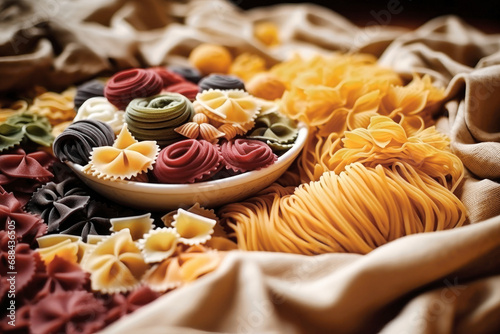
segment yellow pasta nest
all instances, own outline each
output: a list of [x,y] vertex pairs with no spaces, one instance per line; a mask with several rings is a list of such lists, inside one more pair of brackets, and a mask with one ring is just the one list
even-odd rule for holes
[[339,173],[349,164],[358,161],[369,167],[374,167],[380,164],[386,166],[398,161],[404,161],[426,174],[439,180],[441,184],[454,190],[463,176],[464,168],[460,159],[449,151],[449,139],[445,136],[436,131],[434,127],[430,127],[417,133],[413,136],[409,136],[401,125],[386,116],[373,116],[367,129],[361,128],[346,132],[342,141],[344,147],[335,152],[329,161],[329,169]]
[[192,50],[189,56],[189,60],[192,65],[200,71],[203,75],[207,75],[213,73],[227,74],[231,65],[232,61],[232,57],[228,49],[224,47],[219,45],[209,44],[201,44]]
[[93,147],[89,163],[83,169],[84,172],[103,179],[115,180],[132,178],[143,172],[151,169],[159,153],[159,147],[155,141],[138,141],[131,135],[125,123],[120,133],[112,146]]
[[380,165],[373,167],[366,167],[358,162],[346,166],[342,173],[327,172],[317,181],[302,185],[296,189],[292,195],[281,196],[275,192],[257,197],[241,203],[229,204],[221,209],[221,216],[234,230],[241,250],[287,252],[311,255],[332,252],[348,252],[364,254],[390,241],[406,235],[453,228],[462,225],[466,219],[464,206],[454,194],[431,177],[404,162],[396,162],[387,168]]
[[240,78],[246,82],[248,81],[257,74],[266,71],[266,64],[265,60],[261,57],[255,54],[246,53],[242,53],[236,57],[231,65],[229,73]]
[[318,131],[311,130],[301,154],[297,160],[300,178],[302,183],[308,182],[312,180],[317,181],[323,173],[330,170],[330,160],[337,150],[341,148],[341,140],[343,137],[336,132],[333,132],[327,136],[319,135]]
[[281,98],[286,88],[285,84],[278,78],[274,75],[270,73],[261,73],[256,75],[246,84],[246,88],[249,93],[254,96],[260,98],[267,100],[273,100]]
[[255,25],[254,30],[254,37],[264,44],[268,46],[274,46],[280,44],[279,31],[278,26],[271,22],[260,22]]
[[449,139],[434,128],[430,127],[411,135],[406,131],[402,125],[397,123],[387,116],[373,116],[367,128],[359,128],[352,131],[346,131],[343,137],[334,132],[327,137],[320,136],[316,133],[309,137],[300,157],[299,166],[302,180],[318,180],[323,172],[332,171],[339,173],[344,170],[347,165],[354,162],[360,162],[367,166],[373,167],[379,164],[388,166],[397,161],[403,161],[437,179],[443,185],[454,191],[459,184],[464,174],[464,168],[460,159],[449,150]]

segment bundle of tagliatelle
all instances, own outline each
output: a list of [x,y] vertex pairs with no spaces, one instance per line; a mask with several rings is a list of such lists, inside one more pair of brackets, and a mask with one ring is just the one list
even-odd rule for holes
[[[192,66],[124,70],[107,79],[96,79],[57,93],[38,88],[16,101],[2,101],[0,112],[0,256],[8,257],[10,224],[16,223],[17,293],[22,321],[20,328],[46,334],[78,327],[83,332],[94,332],[157,298],[162,293],[179,288],[216,269],[228,251],[237,249],[316,254],[328,252],[366,253],[387,242],[409,234],[448,229],[467,223],[465,208],[453,193],[460,185],[464,170],[461,161],[449,151],[449,140],[433,128],[433,120],[439,112],[444,91],[433,86],[429,78],[416,76],[407,84],[392,70],[379,67],[372,56],[334,54],[306,59],[298,57],[269,68],[263,59],[253,54],[232,54],[222,46],[203,44],[192,50],[189,60]],[[98,195],[82,183],[63,162],[68,161],[84,166],[83,171],[110,182],[127,179],[138,182],[183,183],[203,182],[268,167],[295,142],[298,121],[309,126],[309,137],[299,160],[277,182],[252,199],[214,209],[196,206],[155,214],[122,207]],[[270,45],[277,43],[272,27],[263,25],[257,33]]]
[[309,59],[295,58],[273,68],[269,71],[286,84],[287,88],[282,98],[283,112],[291,118],[305,122],[310,128],[309,138],[297,164],[302,183],[298,188],[274,186],[262,192],[260,196],[241,203],[230,204],[221,209],[220,216],[234,229],[239,249],[287,252],[312,255],[328,252],[351,252],[364,254],[392,240],[410,234],[435,231],[461,226],[467,221],[465,207],[454,194],[464,174],[463,162],[449,150],[449,140],[432,126],[434,117],[439,110],[444,90],[433,86],[426,75],[422,78],[416,75],[410,83],[404,84],[392,70],[378,66],[372,57],[364,55],[337,55],[319,56]]

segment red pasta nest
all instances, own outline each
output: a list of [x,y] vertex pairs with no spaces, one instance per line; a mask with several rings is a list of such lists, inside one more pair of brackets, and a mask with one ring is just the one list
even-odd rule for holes
[[179,93],[179,94],[183,95],[191,101],[194,101],[199,91],[199,86],[193,83],[186,81],[185,81],[166,86],[163,90],[163,91],[175,93]]
[[104,92],[106,98],[114,105],[121,110],[125,110],[129,102],[135,98],[152,96],[160,93],[163,86],[163,79],[156,71],[137,68],[119,72],[110,78],[106,85]]
[[208,179],[223,167],[221,154],[217,145],[212,144],[205,140],[187,139],[175,143],[164,148],[160,153],[156,162],[153,172],[158,181],[162,183],[173,183],[177,184],[192,183]]
[[272,164],[277,160],[277,156],[273,153],[271,148],[265,143],[257,140],[241,139],[238,139],[222,143],[221,153],[224,159],[227,169],[231,169],[236,172],[244,172],[252,170],[258,170],[266,167]]

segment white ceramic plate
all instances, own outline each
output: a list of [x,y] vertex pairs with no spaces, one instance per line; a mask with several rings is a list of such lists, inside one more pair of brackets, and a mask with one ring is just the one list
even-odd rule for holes
[[232,202],[240,201],[252,195],[268,186],[278,179],[287,169],[302,150],[309,132],[305,126],[300,126],[298,136],[293,147],[285,153],[272,165],[260,170],[247,172],[242,174],[222,179],[191,184],[167,184],[147,183],[128,181],[112,181],[100,179],[82,172],[82,166],[69,162],[67,164],[85,184],[102,195],[115,202],[138,209],[163,212],[182,207],[188,207],[197,202],[203,206],[211,208]]

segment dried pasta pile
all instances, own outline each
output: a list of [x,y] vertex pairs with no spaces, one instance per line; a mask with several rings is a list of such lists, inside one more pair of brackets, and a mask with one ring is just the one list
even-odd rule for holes
[[464,175],[463,162],[449,150],[449,139],[434,128],[433,119],[444,97],[443,90],[433,86],[428,76],[420,77],[416,74],[410,83],[404,86],[396,72],[378,66],[372,57],[364,55],[333,55],[328,57],[317,56],[307,61],[298,57],[274,67],[269,71],[286,83],[287,89],[282,98],[282,109],[285,114],[308,125],[310,134],[298,163],[298,172],[302,184],[291,193],[288,189],[273,186],[259,196],[240,203],[229,204],[221,209],[220,214],[224,221],[233,228],[240,249],[247,250],[286,252],[312,255],[329,252],[352,252],[364,254],[392,240],[410,234],[448,229],[466,224],[466,209],[454,193]]

